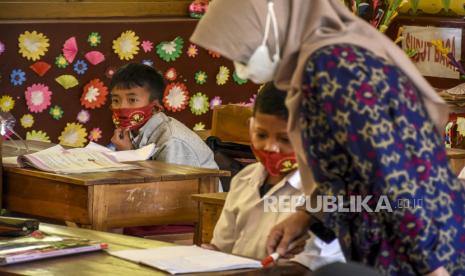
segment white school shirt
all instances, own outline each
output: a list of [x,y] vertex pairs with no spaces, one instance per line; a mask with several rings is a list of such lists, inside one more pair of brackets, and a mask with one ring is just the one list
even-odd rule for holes
[[[289,196],[304,197],[299,171],[291,172],[265,194],[263,198],[260,197],[259,188],[263,185],[268,175],[262,163],[253,163],[242,170],[231,180],[231,187],[226,199],[222,213],[215,227],[211,243],[218,247],[221,251],[257,259],[262,259],[267,256],[266,247],[266,241],[271,228],[292,214],[292,212],[265,212],[265,201],[270,197]],[[323,265],[337,261],[346,262],[338,241],[334,241],[329,245],[312,235],[303,252],[295,256],[293,260],[313,270]],[[268,205],[269,210],[273,210],[272,206]]]

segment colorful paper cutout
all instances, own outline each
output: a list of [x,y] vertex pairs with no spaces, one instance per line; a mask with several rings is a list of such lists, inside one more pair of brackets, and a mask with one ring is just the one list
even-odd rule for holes
[[82,110],[78,113],[77,118],[78,122],[83,123],[83,124],[88,122],[90,119],[90,113],[86,110]]
[[142,64],[152,67],[153,67],[153,63],[154,64],[152,60],[148,59],[144,59],[143,61],[142,59]]
[[21,117],[20,122],[24,129],[25,128],[29,128],[33,126],[34,122],[34,117],[30,114],[25,114]]
[[170,41],[164,41],[160,43],[156,46],[157,50],[157,53],[161,59],[167,62],[174,61],[181,56],[183,47],[184,41],[181,37],[177,36],[174,40]]
[[28,131],[26,134],[26,140],[30,140],[44,142],[50,143],[51,141],[48,135],[48,134],[43,131],[39,130],[40,131],[33,130],[32,131]]
[[90,45],[90,46],[94,47],[98,46],[101,42],[101,37],[99,33],[97,32],[91,32],[88,37],[88,41]]
[[61,54],[60,55],[56,57],[55,62],[56,66],[59,68],[66,68],[69,64],[65,57]]
[[205,126],[206,127],[204,123],[202,122],[198,122],[200,123],[196,123],[193,128],[194,131],[200,131],[205,130]]
[[15,105],[15,101],[11,96],[7,95],[4,95],[0,97],[0,110],[4,112],[8,112],[13,109]]
[[102,138],[102,132],[100,128],[93,128],[90,132],[88,138],[91,141],[96,142]]
[[250,98],[249,99],[248,105],[249,104],[251,106],[253,106],[254,105],[256,100],[257,94],[255,94]]
[[38,75],[42,77],[43,76],[44,76],[51,67],[51,65],[46,62],[42,61],[38,61],[30,66],[31,69]]
[[51,97],[52,93],[46,85],[40,83],[34,84],[28,87],[25,93],[26,102],[29,110],[34,113],[38,113],[41,112],[50,106],[51,102]]
[[210,109],[213,110],[215,106],[218,106],[222,104],[222,100],[219,96],[215,96],[210,102]]
[[84,145],[87,141],[87,132],[85,128],[79,123],[67,123],[66,127],[64,129],[58,139],[59,140],[61,145],[75,147],[83,147]]
[[176,69],[172,67],[173,68],[170,68],[166,71],[164,76],[168,81],[172,81],[176,80],[177,76],[177,74]]
[[211,57],[216,58],[220,58],[221,56],[219,53],[214,51],[208,50],[208,53]]
[[96,65],[104,61],[105,59],[104,55],[101,52],[97,51],[92,51],[85,54],[85,59],[86,57],[87,61],[93,65]]
[[79,83],[77,79],[72,75],[61,75],[55,79],[63,88],[68,89],[69,89],[78,85]]
[[49,114],[56,120],[57,120],[61,119],[64,113],[63,109],[60,106],[56,105],[52,107],[51,107],[49,111]]
[[220,66],[219,71],[216,77],[216,81],[218,85],[223,85],[228,81],[229,77],[230,70],[225,66]]
[[117,70],[115,67],[111,66],[107,68],[105,72],[105,76],[110,79],[111,79],[114,74]]
[[18,39],[19,52],[23,57],[33,61],[39,60],[48,50],[49,44],[49,39],[43,34],[36,31],[31,32],[26,31],[20,35]]
[[83,106],[89,109],[93,109],[98,108],[104,105],[106,101],[108,93],[108,89],[100,79],[93,79],[84,87],[82,95],[80,101]]
[[194,115],[201,115],[207,113],[209,109],[209,102],[208,97],[204,94],[200,92],[199,92],[195,94],[190,98],[189,104],[191,111]]
[[138,35],[137,37],[134,31],[129,30],[124,32],[118,38],[113,41],[113,45],[112,47],[121,60],[129,60],[133,59],[136,54],[138,53],[139,49],[139,44],[140,44]]
[[80,60],[77,60],[73,67],[74,70],[77,74],[82,75],[88,70],[88,66],[86,62],[82,60],[78,59]]
[[234,82],[235,82],[240,85],[242,85],[246,83],[247,83],[248,80],[247,79],[243,79],[237,76],[236,72],[234,70],[233,77]]
[[19,86],[23,84],[26,80],[26,74],[23,70],[19,69],[13,69],[10,75],[10,82],[15,86]]
[[74,60],[78,52],[78,49],[76,39],[75,37],[70,37],[72,38],[67,39],[64,44],[62,50],[63,54],[65,58],[69,63],[73,63]]
[[164,105],[166,109],[170,111],[175,112],[181,111],[185,109],[187,105],[189,97],[189,93],[185,85],[185,84],[177,82],[178,83],[172,83],[168,85],[165,89],[163,100]]
[[5,49],[5,44],[4,43],[0,41],[0,55],[4,53]]
[[153,42],[145,40],[146,41],[143,41],[141,45],[145,53],[149,52],[153,50]]
[[207,11],[210,0],[194,0],[189,6],[189,11],[190,17],[197,19],[200,19],[206,12]]
[[194,44],[190,44],[187,50],[187,52],[186,52],[189,58],[195,58],[198,54],[198,47]]
[[207,79],[207,74],[203,71],[197,71],[195,75],[195,79],[196,83],[202,85],[206,83]]

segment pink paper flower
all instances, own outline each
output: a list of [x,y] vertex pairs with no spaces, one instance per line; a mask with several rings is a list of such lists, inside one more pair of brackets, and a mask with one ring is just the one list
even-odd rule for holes
[[81,123],[87,123],[90,119],[90,113],[86,110],[82,110],[78,113],[77,118],[77,120]]
[[141,45],[145,53],[152,51],[153,47],[153,42],[145,40],[146,41],[143,41]]
[[27,104],[28,107],[31,112],[36,113],[42,112],[44,110],[51,104],[51,97],[52,93],[46,85],[42,84],[38,83],[40,84],[34,84],[27,88],[26,93],[25,91],[25,96]]
[[100,139],[102,138],[102,132],[100,128],[93,128],[90,132],[88,138],[91,141],[96,142]]

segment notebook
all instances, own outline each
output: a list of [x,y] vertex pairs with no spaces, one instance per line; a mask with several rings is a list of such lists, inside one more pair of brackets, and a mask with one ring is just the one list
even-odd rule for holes
[[260,261],[228,254],[221,252],[204,249],[197,246],[170,246],[151,249],[126,250],[109,252],[108,253],[114,256],[131,261],[136,262],[166,271],[172,274],[210,272],[250,268],[262,268]]

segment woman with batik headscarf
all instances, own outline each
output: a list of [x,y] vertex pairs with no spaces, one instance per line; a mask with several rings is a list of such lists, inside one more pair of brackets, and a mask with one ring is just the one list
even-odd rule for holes
[[[343,196],[345,200],[358,196],[364,200],[371,197],[361,209],[350,212],[313,213],[301,210],[272,229],[268,240],[269,254],[275,250],[284,255],[290,242],[296,239],[310,228],[325,240],[331,239],[333,231],[339,239],[347,258],[374,267],[384,275],[465,275],[465,190],[449,167],[441,135],[448,113],[446,105],[402,51],[390,40],[367,23],[351,14],[339,0],[213,0],[205,16],[199,23],[191,39],[196,44],[219,53],[233,61],[238,75],[260,83],[273,80],[279,88],[288,91],[287,104],[290,116],[288,126],[291,140],[298,156],[302,181],[311,196]],[[312,200],[310,206],[315,207],[318,200]]]

